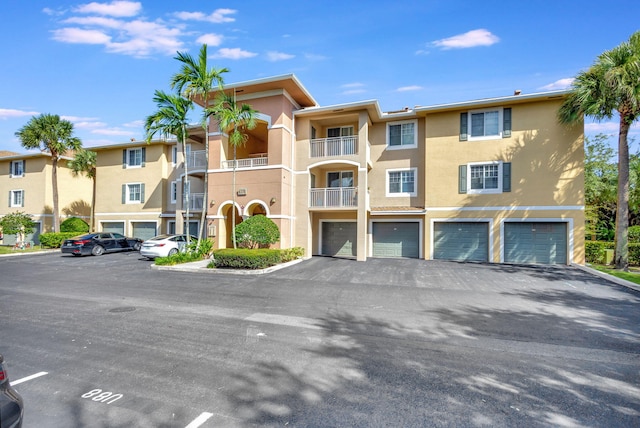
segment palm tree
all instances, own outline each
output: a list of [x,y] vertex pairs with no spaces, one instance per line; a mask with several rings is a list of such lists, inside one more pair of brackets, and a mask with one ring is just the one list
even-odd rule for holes
[[186,156],[186,141],[188,136],[187,123],[187,116],[193,105],[192,101],[177,94],[169,94],[156,89],[153,100],[159,109],[156,112],[146,118],[145,127],[147,142],[151,141],[154,136],[159,133],[165,138],[175,136],[181,144],[184,164],[183,187],[183,204],[185,207],[185,216],[187,228],[184,232],[187,237],[187,246],[191,238],[188,228],[189,216],[189,204],[188,195],[189,191],[188,168],[188,164]]
[[60,118],[60,116],[51,114],[40,114],[42,115],[32,117],[27,124],[18,130],[15,134],[19,139],[23,147],[27,149],[39,149],[44,152],[48,152],[51,156],[52,162],[53,218],[53,231],[58,233],[60,225],[58,199],[57,170],[59,158],[65,154],[68,150],[77,150],[82,147],[82,143],[80,139],[73,136],[73,124],[69,121]]
[[96,193],[96,152],[82,149],[75,153],[74,159],[68,162],[68,166],[71,170],[74,176],[77,176],[83,174],[88,178],[92,180],[92,198],[90,216],[90,230],[92,233],[95,229],[94,224]]
[[[223,79],[222,74],[230,71],[226,68],[217,69],[215,68],[208,68],[207,59],[207,45],[203,43],[197,61],[190,54],[178,52],[175,58],[182,63],[182,67],[179,73],[175,74],[171,80],[171,86],[176,89],[181,94],[192,100],[196,98],[202,99],[203,107],[202,126],[204,130],[205,140],[205,164],[209,167],[209,139],[207,134],[209,117],[214,113],[209,104],[210,95],[215,88],[221,88],[223,84]],[[204,185],[203,206],[198,237],[200,241],[203,236],[208,204],[208,173],[205,171],[204,180]]]
[[600,120],[612,118],[616,111],[619,116],[618,154],[618,186],[615,239],[616,243],[615,256],[615,269],[628,270],[629,176],[629,149],[627,137],[631,125],[640,116],[640,32],[636,32],[625,42],[614,48],[599,55],[594,64],[587,70],[578,74],[573,82],[571,92],[559,109],[558,118],[563,123],[580,123],[585,115]]
[[220,92],[216,104],[215,110],[221,132],[226,132],[228,136],[228,142],[233,148],[233,178],[232,187],[233,191],[232,224],[232,237],[234,249],[237,247],[235,235],[235,221],[236,217],[235,212],[236,183],[237,147],[245,143],[249,137],[246,131],[256,128],[256,115],[257,111],[253,109],[247,104],[238,105],[236,101],[234,90],[233,96],[224,92]]

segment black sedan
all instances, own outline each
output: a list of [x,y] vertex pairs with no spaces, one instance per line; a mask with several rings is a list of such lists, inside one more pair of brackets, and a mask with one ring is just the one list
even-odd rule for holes
[[66,240],[62,243],[61,250],[62,254],[71,254],[75,256],[90,255],[100,256],[106,252],[127,251],[139,251],[142,245],[142,240],[138,238],[130,238],[118,233],[111,233],[104,232],[100,233],[92,233],[79,236]]
[[21,428],[23,417],[23,401],[20,395],[11,387],[6,370],[3,356],[0,354],[0,427],[17,428]]

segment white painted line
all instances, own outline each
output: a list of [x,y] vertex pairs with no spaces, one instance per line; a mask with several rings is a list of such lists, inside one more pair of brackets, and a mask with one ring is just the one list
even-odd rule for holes
[[25,377],[9,383],[12,387],[19,384],[48,374],[48,372],[41,372]]
[[210,418],[213,416],[213,413],[204,412],[195,419],[188,425],[184,428],[195,428],[199,427]]

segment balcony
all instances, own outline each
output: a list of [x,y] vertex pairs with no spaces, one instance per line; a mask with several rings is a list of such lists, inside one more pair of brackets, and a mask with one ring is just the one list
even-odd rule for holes
[[342,137],[336,137],[313,139],[310,142],[310,158],[327,157],[336,157],[357,154],[357,150],[358,136],[344,136]]
[[189,209],[191,210],[202,211],[204,204],[204,193],[193,193],[190,195],[189,202]]
[[189,169],[207,169],[206,157],[206,153],[203,149],[202,151],[194,151],[187,153],[187,164]]
[[221,169],[233,169],[235,164],[235,169],[242,168],[254,168],[268,165],[268,158],[266,153],[261,153],[257,154],[251,155],[249,158],[233,160],[222,161]]
[[310,208],[332,208],[353,207],[357,207],[358,203],[357,192],[357,188],[353,187],[337,187],[333,188],[314,188],[310,190]]

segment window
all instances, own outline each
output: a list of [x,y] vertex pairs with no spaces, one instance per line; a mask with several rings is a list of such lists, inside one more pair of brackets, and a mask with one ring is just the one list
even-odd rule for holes
[[479,194],[486,193],[499,193],[511,191],[511,163],[505,162],[487,162],[483,163],[473,163],[466,165],[460,165],[459,170],[459,193]]
[[327,187],[353,187],[354,185],[353,175],[353,171],[342,171],[338,172],[331,172],[327,173]]
[[404,122],[393,122],[387,124],[387,148],[417,148],[417,121],[406,121]]
[[172,157],[171,157],[173,165],[177,163],[177,154],[178,148],[177,150],[177,145],[173,145],[171,151]]
[[146,156],[146,148],[134,148],[132,149],[123,149],[123,168],[137,168],[145,166]]
[[139,203],[144,203],[145,193],[145,187],[144,183],[132,183],[128,184],[122,184],[122,204]]
[[24,175],[24,164],[25,164],[24,160],[19,160],[17,161],[12,161],[10,165],[10,177],[14,178],[19,177],[23,177]]
[[352,126],[345,126],[343,127],[328,128],[327,131],[327,136],[328,138],[332,138],[344,136],[353,136],[353,132],[354,130]]
[[24,190],[12,190],[10,191],[9,192],[9,207],[24,207]]
[[460,141],[484,140],[511,137],[511,108],[496,108],[492,109],[478,110],[460,113]]
[[175,204],[177,201],[177,181],[173,181],[171,182],[170,183],[170,190],[169,188],[170,194],[170,203]]
[[411,169],[403,170],[393,170],[387,171],[387,196],[416,196],[416,188],[415,184],[416,178],[416,167]]

